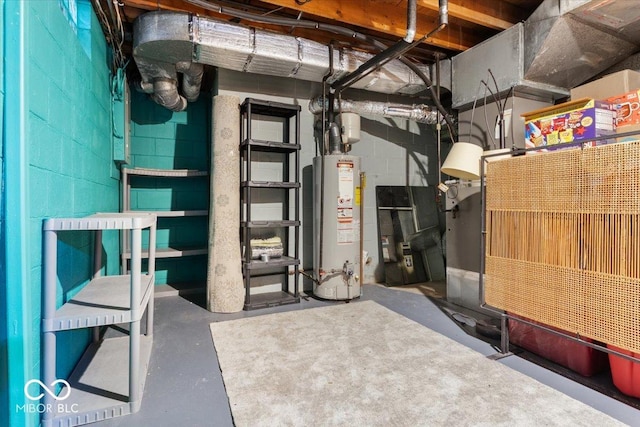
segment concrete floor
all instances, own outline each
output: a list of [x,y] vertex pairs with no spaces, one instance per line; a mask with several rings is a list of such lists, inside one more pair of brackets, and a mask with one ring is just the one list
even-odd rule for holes
[[[113,426],[233,426],[233,421],[209,330],[209,323],[285,311],[290,311],[343,303],[322,301],[311,298],[304,299],[298,304],[224,315],[211,313],[204,309],[204,294],[156,298],[154,345],[141,409],[138,413],[93,424],[100,427]],[[487,356],[496,355],[496,349],[486,342],[468,335],[423,293],[373,285],[365,285],[362,299],[374,301],[421,324]],[[517,356],[510,356],[499,360],[504,364],[593,407],[631,426],[640,426],[640,411],[630,406]],[[486,398],[489,405],[491,397],[489,393]],[[566,420],[568,426],[572,420]]]

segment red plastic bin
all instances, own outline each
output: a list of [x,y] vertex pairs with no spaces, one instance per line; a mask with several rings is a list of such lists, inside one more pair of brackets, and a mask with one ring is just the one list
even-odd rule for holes
[[[510,342],[529,351],[570,369],[586,377],[592,376],[608,368],[608,361],[606,353],[587,346],[567,338],[559,336],[536,327],[514,320],[509,320],[509,338]],[[551,327],[516,315],[511,315],[517,319],[521,319],[564,333],[569,334],[561,329]],[[585,341],[593,342],[585,337]]]
[[[609,354],[609,359],[611,367],[611,372],[614,385],[623,393],[627,395],[640,398],[640,363],[634,362],[612,354]],[[640,358],[640,353],[636,353],[629,351],[611,345],[607,345],[608,348],[629,356]]]

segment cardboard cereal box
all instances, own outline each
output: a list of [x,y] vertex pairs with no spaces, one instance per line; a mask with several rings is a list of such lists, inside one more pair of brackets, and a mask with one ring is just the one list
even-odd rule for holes
[[[553,149],[568,148],[590,142],[591,138],[614,134],[616,127],[615,119],[616,113],[610,104],[588,98],[584,98],[533,111],[522,115],[525,122],[525,143],[527,148],[534,147],[546,147]],[[608,140],[592,141],[590,145],[599,145],[614,141]],[[557,147],[553,147],[559,144],[564,144]]]

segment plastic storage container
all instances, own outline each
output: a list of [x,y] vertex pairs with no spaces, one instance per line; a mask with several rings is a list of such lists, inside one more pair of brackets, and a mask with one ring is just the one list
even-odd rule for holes
[[[613,382],[616,387],[624,394],[635,397],[640,398],[640,363],[635,362],[610,354],[609,357]],[[634,353],[614,346],[608,345],[609,349],[617,351],[623,354],[635,357],[640,359],[640,353]]]
[[[570,369],[586,377],[594,375],[606,369],[608,365],[607,354],[603,352],[574,341],[521,322],[509,320],[509,336],[510,342],[529,351]],[[522,317],[514,316],[514,317],[526,320],[532,323],[541,325],[559,332],[568,333],[560,329],[554,328]]]

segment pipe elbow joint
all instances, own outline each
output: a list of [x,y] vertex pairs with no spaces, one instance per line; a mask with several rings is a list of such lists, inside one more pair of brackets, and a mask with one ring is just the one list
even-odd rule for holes
[[409,0],[407,6],[407,25],[406,34],[403,40],[408,43],[413,43],[416,34],[417,12],[417,0]]
[[177,112],[185,110],[187,106],[187,101],[185,97],[181,96],[178,92],[175,80],[163,79],[156,79],[153,83],[154,91],[151,97],[157,103],[170,110]]
[[403,40],[408,43],[412,43],[415,38],[416,33],[416,29],[414,28],[412,29],[408,29],[406,35]]

